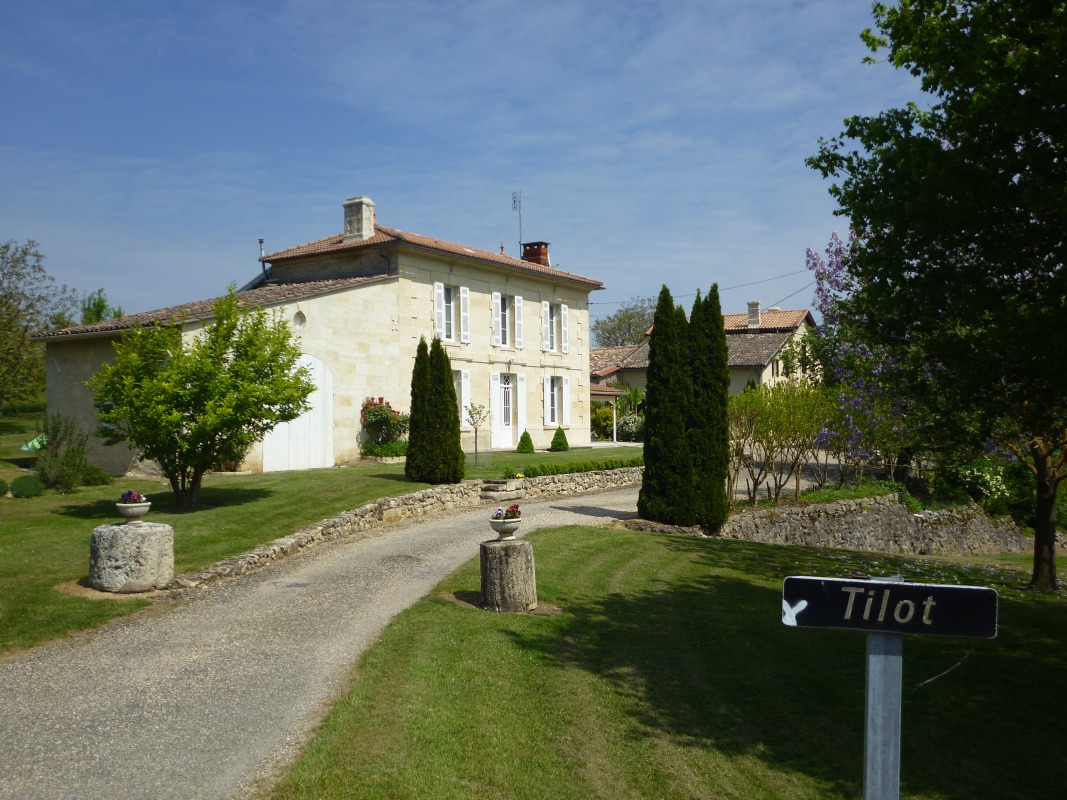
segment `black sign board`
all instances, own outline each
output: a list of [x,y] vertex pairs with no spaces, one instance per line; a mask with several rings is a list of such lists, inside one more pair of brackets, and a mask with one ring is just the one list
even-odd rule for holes
[[997,632],[997,594],[995,590],[982,587],[809,577],[786,577],[783,584],[783,624],[799,627],[840,628],[882,633],[915,634],[994,638]]

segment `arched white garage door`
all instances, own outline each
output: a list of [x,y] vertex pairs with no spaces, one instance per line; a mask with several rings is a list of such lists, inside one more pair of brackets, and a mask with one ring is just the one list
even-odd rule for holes
[[279,424],[263,438],[263,471],[268,472],[328,467],[334,466],[333,432],[333,385],[332,374],[324,362],[307,354],[300,356],[299,364],[308,368],[316,388],[309,397],[310,409],[292,422]]

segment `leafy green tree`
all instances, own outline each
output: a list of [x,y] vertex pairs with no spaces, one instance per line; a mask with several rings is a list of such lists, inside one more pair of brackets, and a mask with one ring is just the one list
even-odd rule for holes
[[169,481],[178,505],[197,506],[203,474],[222,458],[241,457],[276,424],[293,420],[308,408],[307,398],[315,388],[305,367],[298,367],[299,351],[285,322],[276,316],[271,320],[262,308],[240,308],[240,297],[231,285],[229,293],[214,303],[214,322],[185,342],[180,321],[165,325],[136,328],[125,333],[114,346],[115,358],[89,380],[100,424],[99,434],[109,445],[124,441],[140,451],[140,460],[155,459]]
[[420,337],[416,352],[411,381],[411,392],[409,422],[408,447],[405,465],[405,474],[410,480],[424,482],[431,469],[434,445],[430,414],[430,405],[432,396],[429,348],[424,337]]
[[44,256],[38,251],[36,242],[28,240],[24,244],[11,240],[0,244],[0,377],[0,414],[8,401],[36,399],[45,388],[44,346],[30,340],[33,335],[62,325],[74,304],[75,294],[67,287],[58,283],[44,268]]
[[889,63],[917,75],[934,102],[928,111],[913,105],[845,120],[843,133],[821,145],[809,164],[834,181],[829,190],[859,236],[848,267],[859,288],[850,304],[853,317],[862,324],[871,343],[883,346],[902,376],[898,385],[932,416],[931,434],[947,445],[981,447],[990,437],[1018,453],[1034,472],[1037,488],[1032,589],[1055,590],[1056,490],[1067,475],[1067,336],[1067,237],[1067,211],[1062,188],[1067,185],[1067,86],[1062,67],[1067,61],[1067,4],[1059,0],[1027,3],[903,0],[893,8],[878,2],[874,8],[876,30],[862,34],[872,52],[887,51]]
[[706,298],[702,299],[699,290],[693,306],[688,329],[690,340],[690,358],[693,392],[690,408],[689,437],[696,487],[695,501],[700,524],[713,528],[721,526],[728,518],[727,480],[729,456],[729,434],[727,408],[730,382],[726,336],[717,284],[713,284]]
[[462,450],[459,408],[450,360],[439,338],[435,337],[430,348],[431,393],[431,409],[436,458],[429,476],[431,483],[457,483],[463,480],[465,467],[464,455]]
[[693,464],[687,433],[692,390],[689,337],[684,311],[675,305],[667,287],[663,286],[659,296],[650,341],[649,363],[645,401],[645,437],[643,450],[645,469],[638,499],[638,513],[645,519],[671,524],[691,526],[697,522]]
[[81,316],[81,324],[89,324],[122,317],[124,312],[121,307],[109,306],[104,289],[100,288],[83,296],[80,302]]
[[645,340],[647,331],[651,327],[656,306],[650,298],[637,298],[623,305],[610,316],[594,321],[591,327],[595,347],[608,347],[640,344]]

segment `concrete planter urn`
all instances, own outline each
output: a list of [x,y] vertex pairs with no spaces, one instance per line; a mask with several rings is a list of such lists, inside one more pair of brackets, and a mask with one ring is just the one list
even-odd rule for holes
[[489,522],[491,527],[498,535],[498,540],[513,540],[521,524],[521,518],[509,519],[502,519],[490,518]]
[[149,511],[151,506],[151,502],[146,501],[138,503],[116,503],[116,508],[120,516],[125,517],[125,524],[139,524],[143,522],[143,518]]

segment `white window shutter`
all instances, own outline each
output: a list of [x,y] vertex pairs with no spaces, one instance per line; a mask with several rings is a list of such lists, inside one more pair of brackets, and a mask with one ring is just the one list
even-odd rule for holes
[[501,296],[499,292],[492,292],[492,301],[491,305],[492,311],[492,346],[497,347],[501,347],[501,329],[500,325],[501,303]]
[[550,376],[546,376],[543,381],[544,409],[544,424],[547,426],[552,425],[552,408],[551,385],[552,379]]
[[569,351],[568,324],[568,305],[561,305],[561,352],[566,355]]
[[550,338],[550,310],[548,301],[542,301],[541,305],[542,309],[542,351],[548,351]]
[[562,379],[562,424],[567,427],[571,424],[570,401],[570,394],[569,377],[565,376]]
[[469,371],[465,370],[461,372],[461,386],[460,409],[461,425],[464,427],[469,427],[467,414],[470,404],[470,388],[471,380]]
[[521,295],[514,296],[514,325],[515,333],[514,337],[515,341],[514,345],[516,349],[523,349],[523,304]]
[[461,343],[470,343],[470,310],[469,287],[464,286],[460,288],[460,339]]
[[490,373],[490,425],[492,429],[500,426],[500,416],[501,412],[500,403],[500,373]]
[[433,286],[434,290],[434,336],[443,340],[445,331],[444,286],[443,282],[435,282]]
[[517,426],[520,431],[525,431],[527,427],[526,388],[526,377],[522,374],[517,374],[517,398],[516,402],[517,416]]

